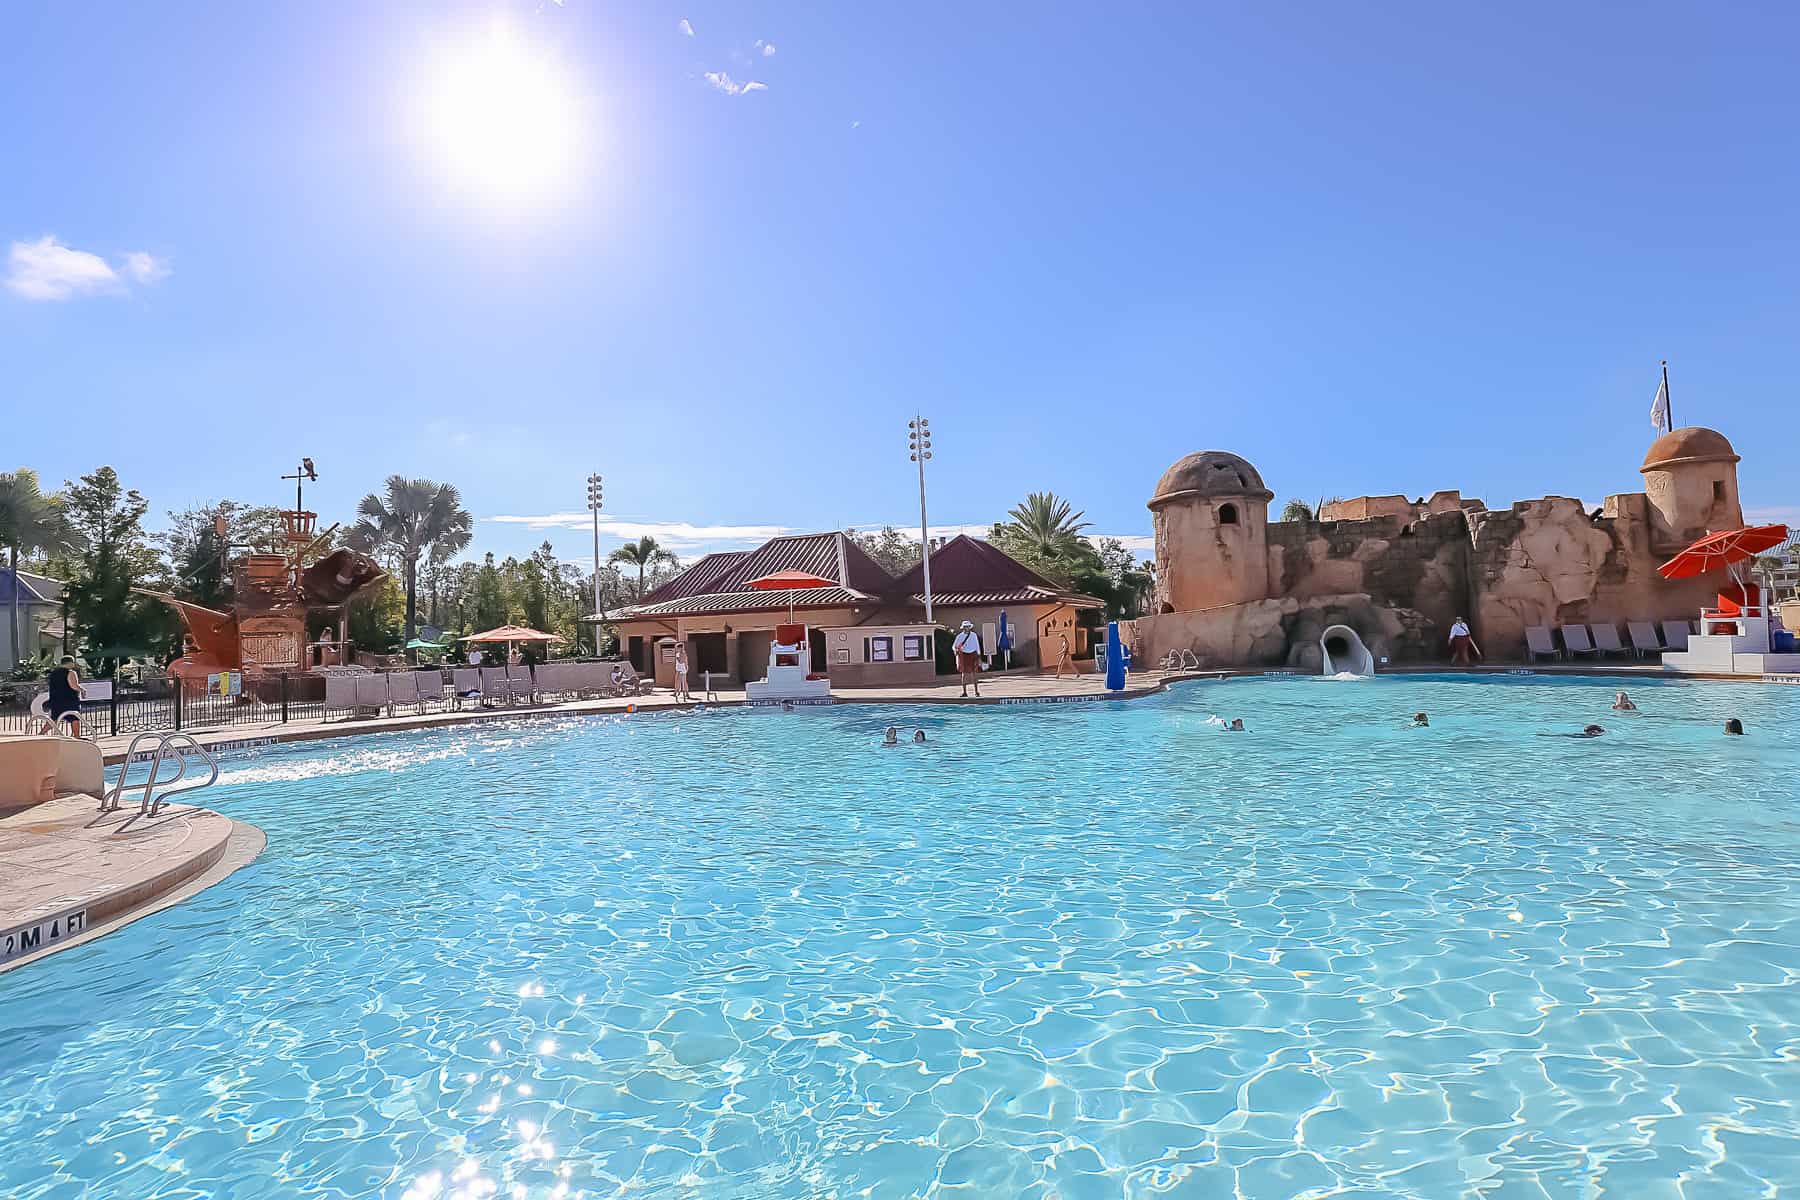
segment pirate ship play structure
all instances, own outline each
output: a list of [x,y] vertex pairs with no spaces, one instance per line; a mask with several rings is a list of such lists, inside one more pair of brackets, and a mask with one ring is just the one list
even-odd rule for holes
[[[205,689],[209,677],[240,671],[247,679],[339,664],[348,650],[348,605],[386,574],[368,556],[347,548],[333,550],[308,563],[339,529],[336,524],[321,532],[316,531],[317,514],[303,509],[303,482],[318,479],[310,459],[304,459],[295,474],[283,478],[296,480],[296,507],[279,513],[283,526],[283,553],[246,553],[232,561],[233,601],[229,611],[219,611],[165,593],[136,589],[176,608],[185,625],[184,653],[167,667],[168,676],[181,679],[185,691]],[[336,615],[339,636],[308,646],[309,618],[316,614]],[[223,546],[224,530],[218,531]]]

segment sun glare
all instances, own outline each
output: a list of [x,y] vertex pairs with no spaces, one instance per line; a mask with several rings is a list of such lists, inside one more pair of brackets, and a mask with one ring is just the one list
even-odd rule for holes
[[481,31],[439,47],[429,60],[415,95],[415,122],[421,139],[434,161],[458,187],[507,207],[534,206],[555,201],[573,177],[582,139],[578,94],[558,60],[501,21]]

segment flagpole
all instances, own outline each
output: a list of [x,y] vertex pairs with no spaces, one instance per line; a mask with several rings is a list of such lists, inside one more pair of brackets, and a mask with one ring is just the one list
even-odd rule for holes
[[1672,432],[1676,427],[1673,421],[1672,412],[1672,403],[1669,390],[1667,364],[1666,360],[1662,360],[1662,380],[1664,403],[1664,411],[1668,421],[1669,428]]

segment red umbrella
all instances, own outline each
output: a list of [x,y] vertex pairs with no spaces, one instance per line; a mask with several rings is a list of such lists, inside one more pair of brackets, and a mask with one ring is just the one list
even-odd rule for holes
[[1694,577],[1741,562],[1782,543],[1788,535],[1787,525],[1775,524],[1711,533],[1700,539],[1660,566],[1658,571],[1666,578],[1673,579]]
[[794,591],[799,590],[841,586],[837,581],[799,570],[783,570],[748,581],[746,586],[754,590],[785,590],[789,592],[790,608],[790,624],[794,623]]

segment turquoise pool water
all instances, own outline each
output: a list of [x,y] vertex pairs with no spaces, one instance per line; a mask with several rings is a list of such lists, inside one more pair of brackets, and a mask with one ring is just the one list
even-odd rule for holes
[[[9,1197],[1060,1197],[1745,1197],[1800,1192],[1800,688],[1697,683],[1631,684],[1642,714],[1610,714],[1610,683],[1539,678],[1194,683],[1142,702],[1008,708],[865,707],[522,723],[281,748],[233,759],[207,802],[268,831],[263,858],[199,898],[0,979],[0,1194]],[[927,728],[928,745],[877,748],[887,723]],[[1537,736],[1592,721],[1610,730],[1594,741]],[[1249,733],[1224,734],[1204,723],[1209,714],[1245,717]],[[1748,738],[1720,735],[1727,714],[1745,719]]]

